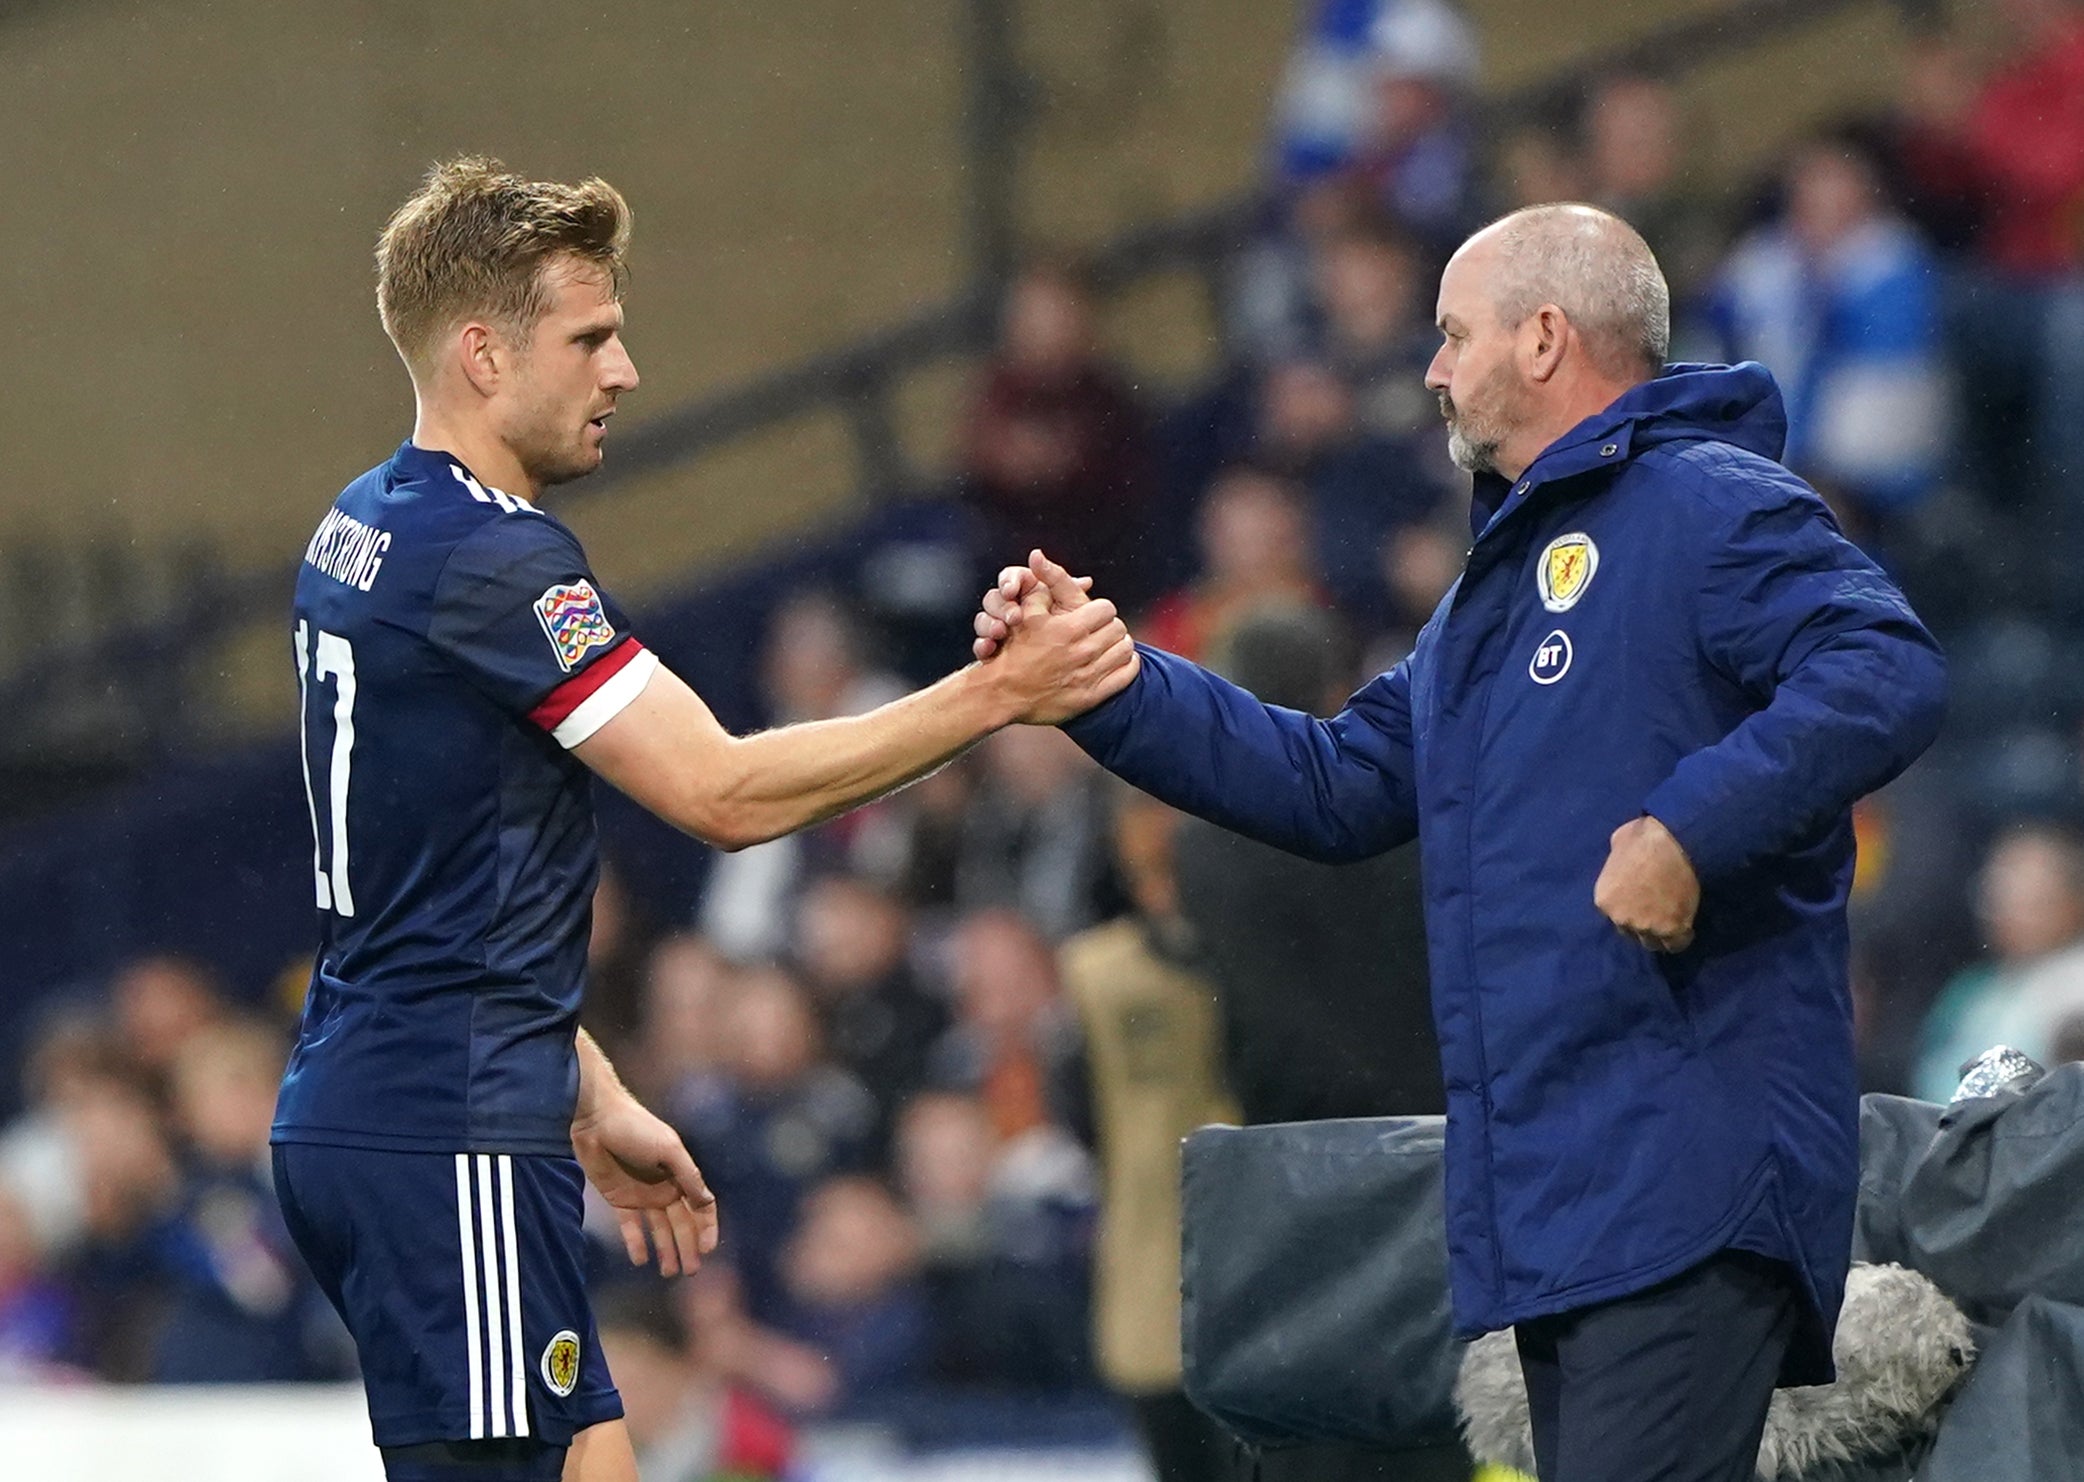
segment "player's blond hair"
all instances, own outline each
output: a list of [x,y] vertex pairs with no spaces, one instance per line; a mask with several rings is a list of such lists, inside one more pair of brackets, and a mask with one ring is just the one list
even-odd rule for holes
[[625,257],[631,230],[631,212],[620,192],[603,180],[593,177],[576,185],[523,179],[487,156],[461,156],[432,166],[418,191],[391,216],[376,250],[378,311],[386,332],[415,376],[429,365],[441,336],[466,319],[483,316],[523,345],[548,304],[543,279],[545,267],[569,257],[604,271],[618,299],[626,283]]

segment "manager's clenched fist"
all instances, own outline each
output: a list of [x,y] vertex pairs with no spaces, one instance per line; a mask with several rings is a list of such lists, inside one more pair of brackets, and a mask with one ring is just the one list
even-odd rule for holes
[[1611,835],[1609,856],[1595,883],[1594,904],[1620,930],[1653,951],[1678,952],[1692,944],[1701,888],[1691,863],[1678,841],[1658,819],[1644,814],[1621,827]]

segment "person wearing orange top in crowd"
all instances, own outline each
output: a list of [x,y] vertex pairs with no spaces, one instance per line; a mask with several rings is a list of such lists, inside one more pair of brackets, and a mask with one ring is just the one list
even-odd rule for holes
[[1161,599],[1145,616],[1139,628],[1151,644],[1198,659],[1224,628],[1246,612],[1269,603],[1329,607],[1313,567],[1309,510],[1295,481],[1269,469],[1240,464],[1222,473],[1206,497],[1198,520],[1202,571],[1194,583]]

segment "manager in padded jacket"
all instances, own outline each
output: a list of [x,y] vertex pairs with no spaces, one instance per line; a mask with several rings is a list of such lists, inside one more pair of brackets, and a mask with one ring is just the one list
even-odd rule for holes
[[[1893,583],[1840,533],[1817,495],[1778,463],[1786,425],[1779,391],[1762,367],[1667,366],[1669,294],[1650,250],[1626,223],[1586,206],[1542,206],[1511,214],[1469,239],[1444,270],[1437,306],[1443,344],[1428,371],[1458,464],[1474,473],[1473,549],[1410,656],[1325,721],[1268,705],[1177,657],[1147,649],[1128,689],[1066,727],[1106,767],[1176,806],[1307,857],[1349,861],[1420,840],[1433,997],[1449,1106],[1445,1182],[1453,1309],[1461,1335],[1516,1326],[1543,1482],[1750,1479],[1772,1387],[1831,1379],[1831,1340],[1848,1266],[1857,1172],[1857,1116],[1845,905],[1854,858],[1849,806],[1904,768],[1932,740],[1944,706],[1942,656]],[[1029,569],[1008,568],[977,621],[981,657],[1025,614],[1083,600],[1081,585],[1037,552]]]

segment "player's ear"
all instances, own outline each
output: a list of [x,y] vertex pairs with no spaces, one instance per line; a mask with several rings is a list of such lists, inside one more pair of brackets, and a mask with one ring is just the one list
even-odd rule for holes
[[458,366],[464,376],[481,395],[491,396],[498,388],[503,368],[503,345],[494,329],[482,322],[472,321],[463,326],[452,343]]

